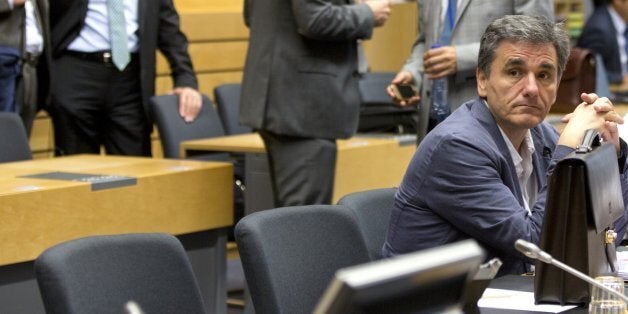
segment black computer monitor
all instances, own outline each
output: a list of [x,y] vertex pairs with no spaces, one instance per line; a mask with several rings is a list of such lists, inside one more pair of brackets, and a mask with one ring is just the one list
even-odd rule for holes
[[465,286],[473,276],[484,257],[483,251],[474,240],[466,240],[443,246],[351,267],[339,270],[324,294],[314,312],[318,314],[349,313],[429,313],[459,311],[462,307]]

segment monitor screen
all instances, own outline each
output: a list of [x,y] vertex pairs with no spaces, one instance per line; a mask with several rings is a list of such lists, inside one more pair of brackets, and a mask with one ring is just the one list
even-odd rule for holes
[[314,312],[318,314],[327,313],[459,313],[462,306],[465,286],[473,276],[484,257],[483,251],[474,240],[466,240],[443,246],[342,269],[336,273]]

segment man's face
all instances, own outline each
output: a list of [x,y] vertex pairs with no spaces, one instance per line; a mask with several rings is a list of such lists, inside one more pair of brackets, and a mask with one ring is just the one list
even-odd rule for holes
[[477,71],[479,95],[486,98],[491,112],[500,127],[506,132],[514,132],[527,130],[542,122],[555,100],[559,81],[556,49],[550,44],[533,44],[522,42],[502,41],[495,52],[496,58],[492,63],[489,78],[481,70]]

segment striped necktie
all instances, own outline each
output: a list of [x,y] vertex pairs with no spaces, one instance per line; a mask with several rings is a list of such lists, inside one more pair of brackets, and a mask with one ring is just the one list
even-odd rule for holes
[[108,15],[109,19],[110,39],[112,58],[114,64],[121,72],[127,66],[130,61],[130,56],[127,44],[126,23],[124,13],[123,0],[107,0]]

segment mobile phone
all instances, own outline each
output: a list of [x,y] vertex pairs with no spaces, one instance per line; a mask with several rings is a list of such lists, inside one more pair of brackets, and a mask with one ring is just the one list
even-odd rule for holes
[[417,90],[415,86],[411,84],[393,84],[392,87],[393,92],[395,95],[395,97],[404,100],[410,99],[411,98],[417,96]]

